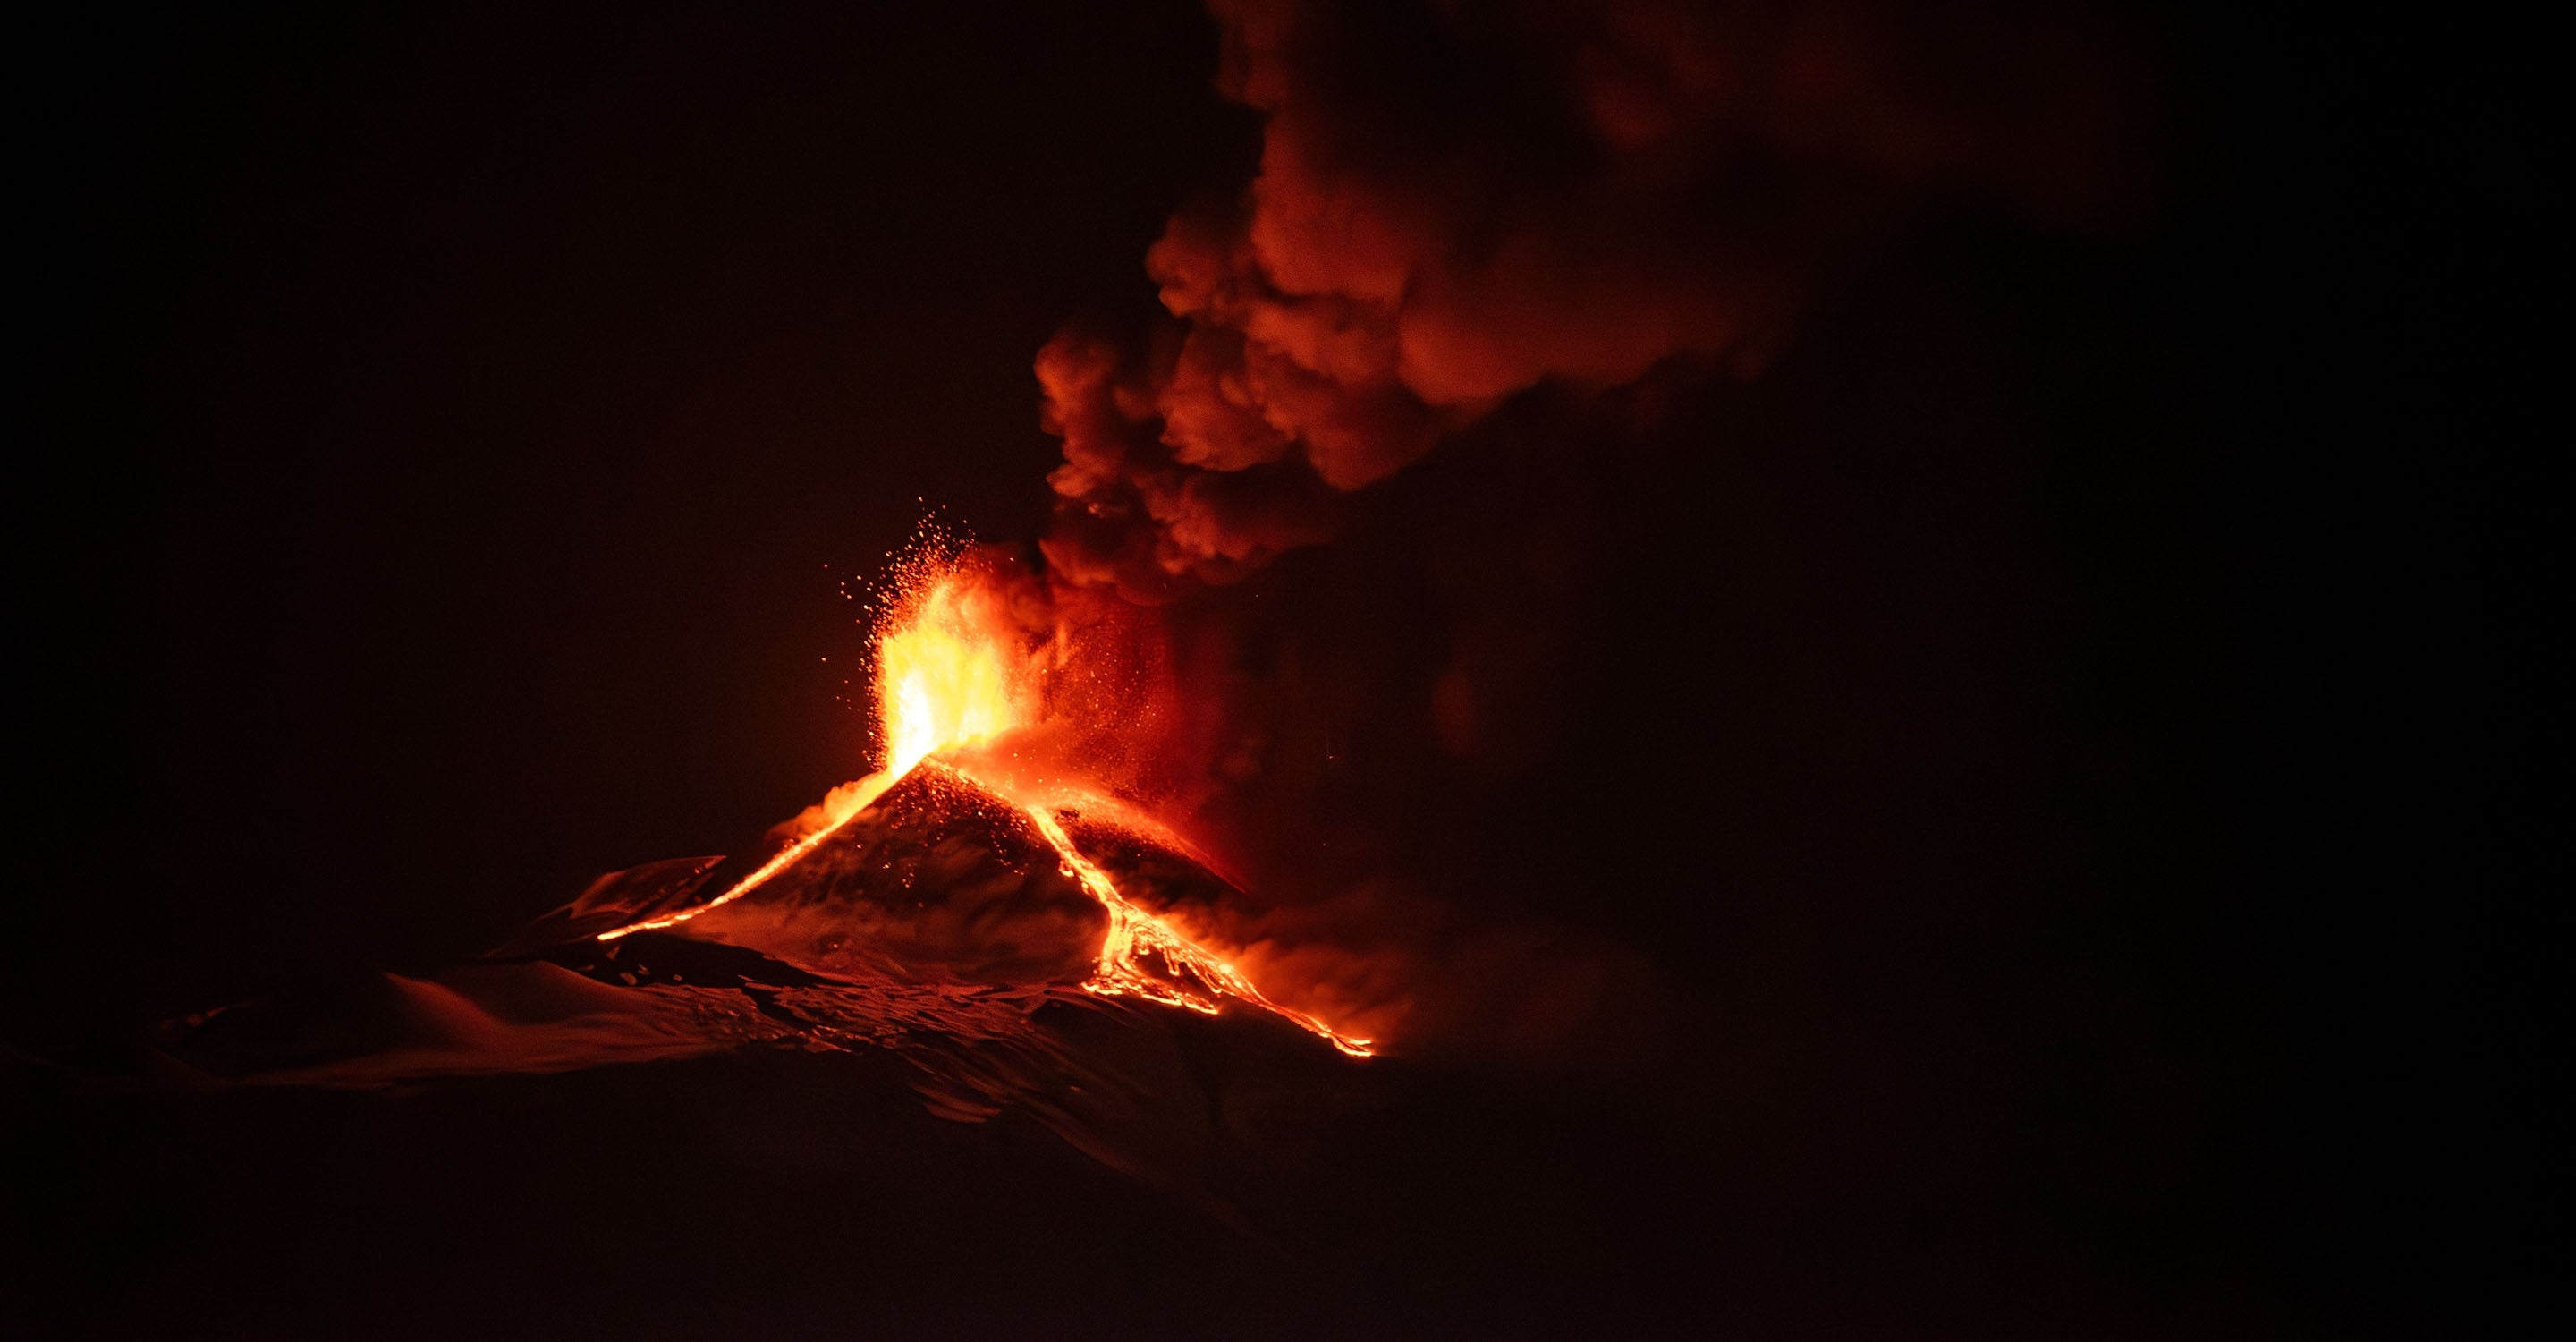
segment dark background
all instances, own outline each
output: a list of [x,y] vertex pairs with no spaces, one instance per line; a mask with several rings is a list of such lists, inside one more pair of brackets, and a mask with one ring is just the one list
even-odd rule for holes
[[[1263,595],[1361,647],[1402,644],[1408,591],[1442,612],[1446,519],[1516,514],[1515,479],[1561,485],[1569,424],[1584,470],[1541,509],[1579,540],[1584,582],[1552,608],[1532,797],[1422,803],[1426,866],[1495,916],[1541,915],[1649,956],[1681,1005],[1614,1078],[1573,1063],[1410,1064],[1323,1198],[1377,1219],[1275,1262],[1190,1211],[1022,1137],[926,1127],[888,1079],[799,1063],[514,1083],[405,1103],[107,1098],[66,1077],[128,1078],[149,1021],[355,965],[415,970],[489,945],[603,868],[736,849],[866,763],[845,687],[862,643],[840,594],[935,505],[994,538],[1036,534],[1054,445],[1036,430],[1029,356],[1063,320],[1145,312],[1140,255],[1175,203],[1248,176],[1258,127],[1208,92],[1213,28],[1179,4],[729,9],[122,12],[30,40],[21,244],[22,837],[5,1033],[43,1317],[197,1332],[670,1334],[1167,1330],[1151,1300],[1182,1300],[1206,1331],[1682,1332],[1724,1316],[1755,1335],[2443,1335],[2564,1262],[2563,1158],[2524,1155],[2552,1072],[2546,874],[2526,839],[2540,785],[2539,416],[2538,172],[2503,39],[2169,13],[2174,160],[2162,207],[2132,236],[2074,241],[1979,217],[1944,220],[1855,261],[1760,382],[1679,387],[1642,434],[1544,404],[1427,464],[1363,508],[1350,542],[1264,574]],[[1345,806],[1408,796],[1405,756],[1341,787]],[[603,1281],[668,1307],[602,1306]]]

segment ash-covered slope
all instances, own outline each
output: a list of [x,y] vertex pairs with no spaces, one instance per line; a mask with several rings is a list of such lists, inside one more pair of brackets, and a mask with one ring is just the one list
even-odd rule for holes
[[924,763],[788,867],[743,896],[670,929],[679,935],[744,947],[814,974],[849,980],[1013,986],[1081,983],[1090,974],[1107,917],[1022,810],[937,763]]
[[[932,1114],[975,1123],[1010,1113],[1030,1119],[1106,1164],[1174,1187],[1198,1188],[1219,1144],[1215,1074],[1299,1075],[1342,1063],[1279,1016],[1249,1006],[1191,1026],[1187,1051],[1174,1030],[1188,1013],[1089,991],[1110,917],[1071,867],[1077,857],[1155,907],[1213,897],[1231,887],[1197,859],[1131,827],[1068,810],[1049,814],[1075,852],[1059,852],[1028,812],[941,763],[924,763],[769,877],[743,887],[750,865],[690,857],[609,874],[487,956],[428,975],[355,974],[297,995],[246,1003],[170,1023],[168,1051],[194,1071],[237,1084],[369,1088],[510,1073],[547,1073],[757,1049],[891,1054]],[[678,922],[611,937],[600,935],[677,915]]]

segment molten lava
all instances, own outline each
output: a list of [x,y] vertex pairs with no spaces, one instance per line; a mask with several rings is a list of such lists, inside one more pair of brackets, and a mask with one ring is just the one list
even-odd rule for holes
[[961,563],[915,560],[898,570],[899,596],[878,623],[873,639],[881,769],[827,797],[814,828],[714,899],[695,907],[598,933],[601,942],[674,926],[746,896],[808,856],[915,769],[929,766],[1020,811],[1058,857],[1062,871],[1102,907],[1109,921],[1092,970],[1079,988],[1100,996],[1131,996],[1214,1016],[1229,998],[1276,1014],[1354,1057],[1371,1057],[1370,1040],[1346,1035],[1312,1016],[1272,1001],[1233,965],[1121,891],[1112,876],[1078,849],[1061,818],[1069,814],[1120,829],[1167,848],[1191,851],[1186,843],[1149,818],[1084,783],[1049,770],[1032,782],[1017,765],[1024,764],[1008,744],[1039,726],[1046,713],[1046,677],[1069,656],[1062,640],[1032,641],[1013,617],[1008,586],[988,572]]

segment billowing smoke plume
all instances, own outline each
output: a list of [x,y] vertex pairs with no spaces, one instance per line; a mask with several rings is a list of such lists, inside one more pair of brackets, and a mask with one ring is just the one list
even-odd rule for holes
[[1620,386],[1673,359],[1748,366],[1783,338],[1799,301],[1834,269],[1930,206],[1998,207],[2049,222],[2088,224],[2118,213],[2129,183],[2103,170],[2137,100],[2115,27],[2044,5],[1909,7],[1887,2],[1699,4],[1672,0],[1210,0],[1223,37],[1220,91],[1266,115],[1259,176],[1238,199],[1177,214],[1146,258],[1171,322],[1137,345],[1068,330],[1038,356],[1047,426],[1063,438],[1065,462],[1050,479],[1063,504],[1046,552],[1058,575],[1152,601],[1186,580],[1222,581],[1330,533],[1337,497],[1395,473],[1517,393],[1550,380],[1579,389]]

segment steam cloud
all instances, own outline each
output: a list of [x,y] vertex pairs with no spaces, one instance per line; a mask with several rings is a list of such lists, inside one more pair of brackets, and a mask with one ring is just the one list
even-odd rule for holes
[[1389,477],[1518,393],[1546,381],[1596,390],[1631,382],[1666,360],[1750,366],[1784,338],[1798,302],[1834,269],[1931,207],[1965,204],[2077,227],[2113,222],[2131,203],[2130,179],[2105,171],[2143,98],[2119,25],[2038,5],[1944,7],[1932,14],[1889,3],[1701,5],[1681,0],[1209,0],[1223,39],[1220,91],[1266,116],[1259,174],[1238,199],[1178,213],[1146,257],[1170,320],[1138,344],[1069,329],[1038,355],[1046,426],[1063,439],[1058,520],[1043,547],[1057,575],[1153,602],[1189,581],[1227,582],[1284,551],[1329,537],[1337,497]]

